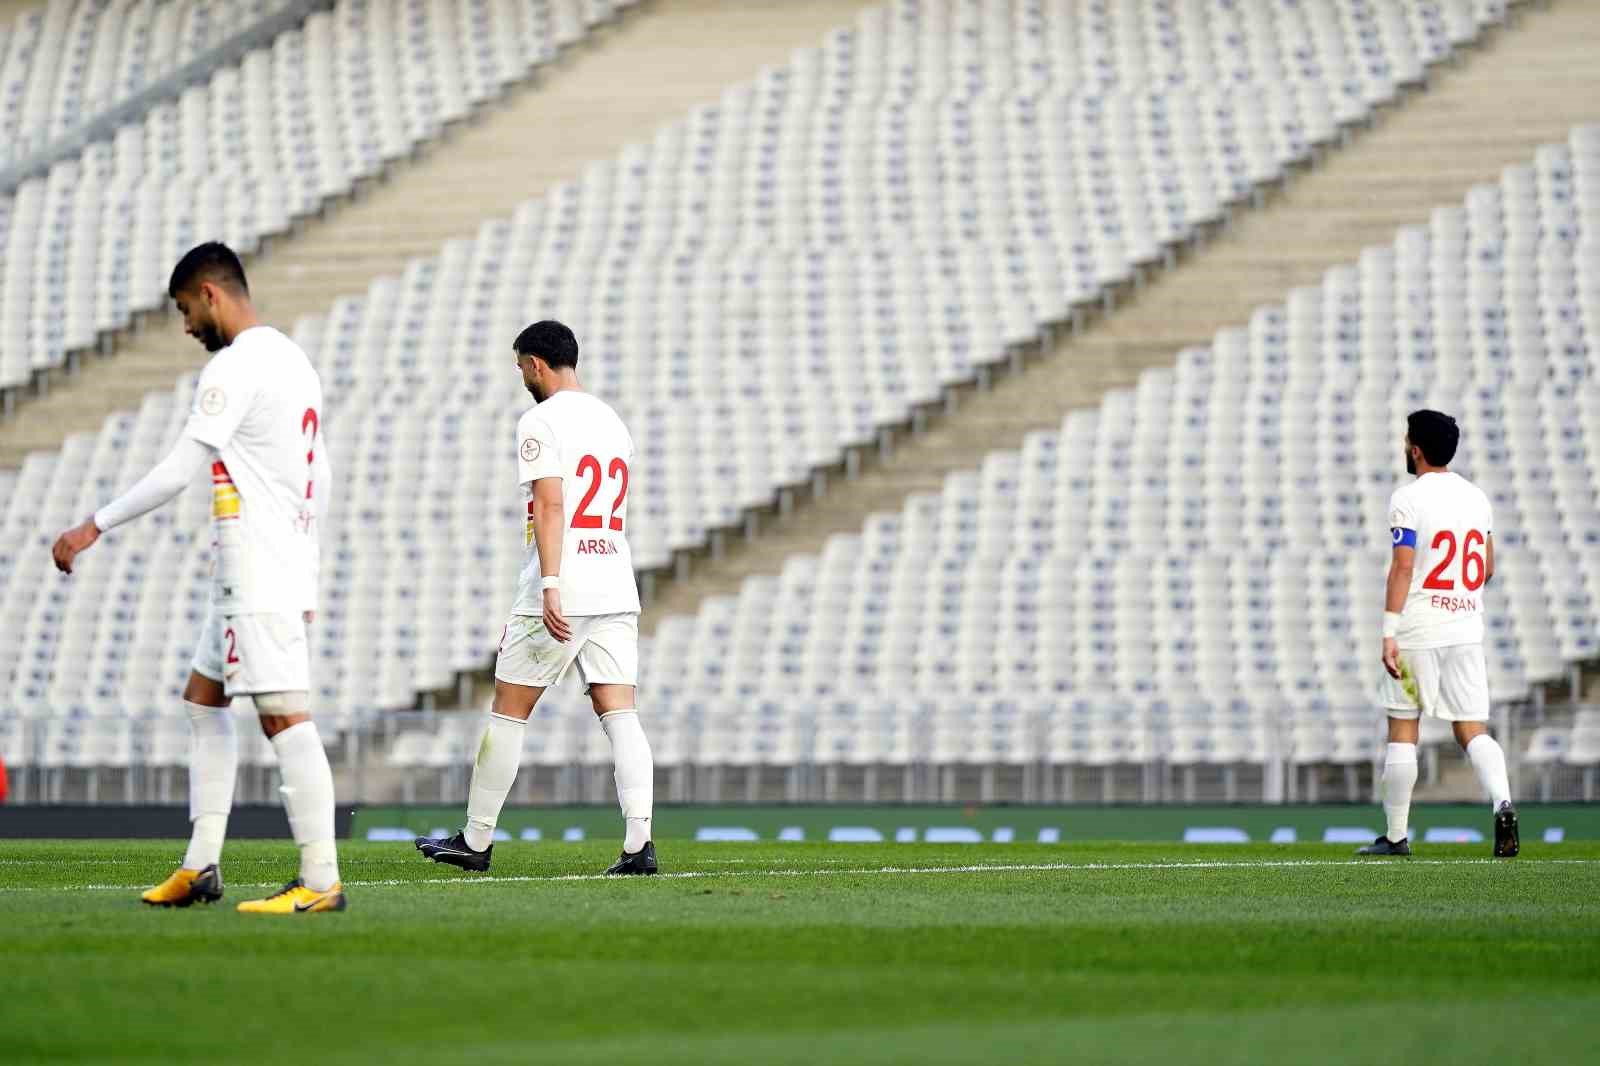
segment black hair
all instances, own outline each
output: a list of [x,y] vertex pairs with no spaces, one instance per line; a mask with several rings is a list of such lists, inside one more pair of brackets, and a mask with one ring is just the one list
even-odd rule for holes
[[530,355],[539,357],[554,369],[577,366],[579,351],[578,343],[571,329],[559,321],[543,320],[526,327],[519,335],[514,343],[514,350],[520,355]]
[[1431,467],[1445,467],[1453,458],[1457,450],[1460,433],[1456,420],[1452,417],[1434,410],[1424,409],[1409,414],[1407,422],[1409,442],[1420,449],[1425,460]]
[[191,249],[181,258],[173,270],[169,282],[169,296],[175,298],[196,283],[207,281],[219,284],[240,295],[248,295],[248,285],[241,261],[233,250],[221,242],[206,242]]

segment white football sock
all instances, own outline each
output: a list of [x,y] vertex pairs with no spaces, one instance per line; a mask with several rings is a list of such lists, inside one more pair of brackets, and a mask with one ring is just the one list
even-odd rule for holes
[[1501,804],[1510,800],[1510,790],[1504,753],[1499,744],[1489,734],[1480,734],[1469,743],[1465,750],[1482,787],[1489,796],[1492,810],[1497,812]]
[[1383,804],[1387,819],[1386,839],[1396,843],[1407,838],[1409,833],[1409,810],[1413,791],[1418,775],[1417,748],[1416,744],[1391,742],[1387,745],[1382,784]]
[[232,713],[229,707],[218,708],[185,701],[191,728],[189,771],[189,806],[192,834],[182,865],[184,869],[198,870],[219,862],[234,794],[238,759],[238,742]]
[[339,882],[335,841],[334,787],[331,769],[314,722],[306,721],[289,727],[271,738],[279,763],[282,782],[280,789],[293,837],[301,852],[300,876],[306,887],[319,892],[327,891]]
[[625,822],[624,851],[630,854],[637,853],[650,840],[653,802],[653,761],[650,747],[640,724],[636,709],[622,709],[602,714],[600,722],[611,742],[619,803]]
[[497,820],[516,777],[519,766],[526,720],[491,713],[475,760],[469,795],[466,826],[463,832],[467,845],[475,851],[482,851],[491,846]]

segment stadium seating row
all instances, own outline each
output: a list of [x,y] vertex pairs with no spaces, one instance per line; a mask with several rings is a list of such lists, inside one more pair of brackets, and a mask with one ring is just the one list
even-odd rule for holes
[[[1587,129],[1434,218],[1255,318],[1087,411],[949,481],[941,494],[913,498],[901,514],[877,516],[860,535],[835,538],[821,559],[791,559],[782,576],[750,580],[736,599],[710,603],[699,617],[668,618],[642,653],[646,681],[721,692],[727,683],[828,694],[821,686],[899,681],[927,690],[1062,692],[1085,686],[1152,695],[1170,691],[1319,693],[1358,706],[1371,691],[1365,639],[1375,622],[1383,558],[1376,533],[1398,465],[1398,433],[1406,410],[1428,403],[1458,412],[1468,430],[1459,465],[1494,497],[1501,567],[1489,594],[1495,696],[1513,699],[1595,653],[1600,570],[1600,497],[1587,456],[1600,452],[1600,398],[1589,369],[1600,291],[1587,259],[1596,230],[1594,129]],[[329,592],[317,633],[319,704],[402,706],[487,659],[500,603],[520,563],[520,545],[492,532],[515,527],[518,500],[503,488],[494,435],[454,412],[418,424],[371,395],[385,417],[335,455],[348,491],[330,520]],[[0,653],[16,704],[66,708],[155,693],[180,683],[206,594],[204,553],[196,551],[207,501],[200,485],[173,509],[109,538],[105,557],[63,589],[47,571],[48,536],[157,458],[186,411],[182,387],[55,455],[33,455],[10,488],[7,617],[26,638]],[[646,461],[636,480],[646,527],[669,506]],[[58,665],[110,649],[107,675],[88,679]],[[1501,325],[1527,306],[1535,327],[1514,333]],[[72,603],[117,603],[112,612],[77,609]]]
[[54,0],[22,13],[10,26],[0,26],[0,169],[68,134],[85,118],[109,109],[280,6],[278,0]]
[[[1383,556],[1371,549],[1396,469],[1404,411],[1427,402],[1460,412],[1468,434],[1460,466],[1495,496],[1502,576],[1490,587],[1495,695],[1512,699],[1594,653],[1600,531],[1588,456],[1600,445],[1600,394],[1594,387],[1600,127],[1588,127],[1378,250],[1125,390],[904,507],[690,617],[668,619],[642,650],[659,765],[1103,765],[1367,762],[1373,754],[1369,647]],[[328,598],[314,631],[319,708],[404,707],[487,660],[521,553],[501,427],[527,402],[484,357],[513,333],[532,288],[541,306],[575,306],[590,387],[617,400],[647,450],[633,490],[637,556],[653,566],[856,442],[1136,268],[1295,158],[1339,125],[1411,75],[1380,64],[1326,93],[1333,122],[1262,123],[1252,101],[1248,61],[1202,69],[1233,71],[1238,93],[1119,91],[1118,70],[1138,85],[1184,82],[1184,54],[1157,59],[1110,32],[1111,57],[1043,17],[1047,78],[1105,76],[1101,97],[1021,93],[1029,77],[989,54],[1021,47],[1035,9],[901,2],[566,188],[295,329],[330,384],[335,463],[347,488],[325,531]],[[49,537],[157,459],[186,413],[190,381],[0,479],[0,627],[24,638],[0,648],[0,676],[12,678],[5,732],[36,766],[165,764],[141,730],[98,725],[107,708],[167,712],[205,607],[204,490],[115,535],[67,586],[46,571]],[[459,766],[478,722],[466,715],[392,746],[393,766]],[[529,742],[530,763],[581,764],[595,742],[585,713]],[[1411,22],[1354,2],[1337,9],[1380,56]],[[838,100],[795,163],[778,150],[818,97]],[[1307,55],[1271,20],[1237,55]],[[929,122],[872,102],[922,93],[944,100]],[[1081,30],[1131,16],[1083,2],[1066,23]],[[1021,151],[1042,115],[1065,148]],[[965,209],[937,190],[952,179],[979,193]],[[964,63],[936,42],[986,40]],[[330,738],[360,727],[360,714],[331,722]],[[862,693],[895,692],[887,717]],[[1141,145],[1131,162],[1107,158],[1122,143]],[[1184,167],[1160,171],[1169,140]],[[970,244],[939,244],[941,225]]]
[[[633,150],[499,224],[294,330],[327,377],[333,450],[346,491],[329,520],[319,704],[403,706],[484,660],[496,637],[497,604],[519,566],[520,546],[495,532],[515,526],[519,502],[504,481],[503,433],[527,398],[484,356],[516,331],[529,304],[558,309],[585,337],[588,384],[617,404],[644,445],[633,480],[630,536],[638,565],[651,568],[873,433],[1096,291],[1296,158],[1387,94],[1445,47],[1417,9],[1350,2],[1303,10],[1148,5],[900,3],[880,10]],[[172,691],[203,608],[205,562],[195,552],[205,501],[191,492],[177,510],[110,537],[104,557],[73,580],[76,602],[126,602],[115,619],[8,593],[6,610],[36,639],[0,653],[16,702],[68,708],[124,693]],[[16,554],[130,480],[162,452],[188,405],[186,383],[172,396],[151,396],[136,416],[116,416],[96,441],[70,440],[59,456],[30,456],[13,491]],[[130,648],[125,674],[87,679],[60,669],[61,655]],[[352,7],[257,57],[261,68],[324,34],[355,40]],[[1196,203],[1154,206],[1182,162],[1205,193]],[[1181,208],[1178,227],[1126,249],[1122,224],[1167,216]],[[1330,122],[1268,117],[1311,97],[1340,101]],[[37,548],[22,560],[13,590],[48,581]],[[1065,271],[1054,249],[1079,249],[1085,271]],[[795,335],[811,338],[811,352],[796,358]],[[940,106],[908,108],[902,102],[931,96]],[[936,236],[949,223],[968,244]]]
[[371,176],[495,96],[628,3],[596,0],[344,0],[242,60],[96,144],[0,202],[0,388],[17,387],[145,311],[165,305],[167,272],[183,251],[204,239],[223,239],[243,252]]
[[1135,694],[1277,690],[1359,703],[1371,689],[1370,638],[1376,626],[1384,561],[1380,524],[1396,477],[1405,412],[1427,404],[1460,414],[1467,434],[1458,465],[1494,498],[1499,564],[1487,598],[1495,696],[1513,699],[1596,654],[1600,595],[1600,489],[1590,457],[1600,453],[1600,391],[1594,386],[1600,306],[1594,255],[1600,230],[1600,127],[1587,127],[1469,198],[1328,278],[1179,358],[1177,368],[1146,371],[1137,388],[1111,393],[1099,410],[1069,414],[1059,433],[1033,434],[1019,453],[990,454],[977,471],[951,476],[940,494],[913,497],[901,513],[876,516],[860,534],[833,537],[821,558],[791,558],[778,578],[750,578],[737,596],[708,603],[698,616],[666,619],[645,656],[648,675],[671,684],[689,667],[692,683],[715,690],[721,677],[759,686],[862,683],[890,678],[915,690],[1035,691],[1084,683]]

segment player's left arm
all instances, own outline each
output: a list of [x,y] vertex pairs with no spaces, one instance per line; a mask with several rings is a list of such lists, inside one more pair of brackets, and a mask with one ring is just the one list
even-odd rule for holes
[[94,544],[101,534],[163,505],[175,497],[203,470],[214,460],[216,453],[214,449],[185,433],[166,457],[148,472],[133,487],[77,526],[62,533],[54,544],[52,553],[55,564],[61,572],[70,574],[76,556]]

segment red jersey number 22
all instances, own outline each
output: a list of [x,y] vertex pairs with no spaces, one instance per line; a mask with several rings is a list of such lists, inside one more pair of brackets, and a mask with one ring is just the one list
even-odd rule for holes
[[613,458],[606,469],[605,479],[619,482],[608,523],[599,515],[589,513],[589,509],[600,490],[603,478],[601,461],[593,455],[585,455],[578,462],[576,471],[580,479],[588,477],[589,485],[573,516],[571,527],[578,529],[598,529],[607,524],[612,531],[623,531],[623,520],[619,513],[623,507],[628,489],[628,465],[620,458]]

